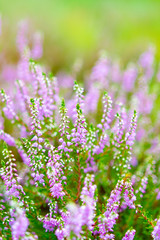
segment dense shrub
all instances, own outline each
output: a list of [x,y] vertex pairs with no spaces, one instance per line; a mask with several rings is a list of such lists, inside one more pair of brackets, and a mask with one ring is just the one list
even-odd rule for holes
[[159,107],[159,98],[160,76],[154,58],[154,51],[151,47],[141,55],[137,63],[129,63],[123,71],[118,62],[110,59],[105,56],[101,56],[84,82],[84,89],[70,76],[59,74],[55,77],[48,73],[47,69],[34,62],[42,55],[41,39],[39,34],[28,42],[26,25],[23,23],[20,27],[17,39],[17,47],[20,57],[16,65],[2,65],[1,79],[6,80],[5,90],[1,90],[0,99],[0,136],[1,142],[0,149],[1,153],[0,208],[0,227],[1,239],[135,239],[160,239],[159,201],[160,197],[160,161],[159,154],[160,150],[159,135],[160,128],[159,119],[160,114]]

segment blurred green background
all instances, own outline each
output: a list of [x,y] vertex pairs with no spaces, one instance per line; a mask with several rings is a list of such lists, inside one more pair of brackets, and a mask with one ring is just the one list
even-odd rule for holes
[[50,65],[53,71],[61,69],[69,69],[77,59],[82,59],[84,69],[89,68],[97,58],[102,49],[106,50],[110,56],[121,58],[124,63],[132,59],[137,58],[140,53],[145,50],[149,44],[155,45],[156,49],[157,58],[160,59],[160,0],[104,0],[23,0],[0,0],[0,11],[4,25],[3,30],[5,38],[6,44],[5,48],[8,53],[14,56],[15,39],[18,21],[22,19],[30,19],[31,24],[34,29],[43,32],[44,36],[44,51],[43,62]]

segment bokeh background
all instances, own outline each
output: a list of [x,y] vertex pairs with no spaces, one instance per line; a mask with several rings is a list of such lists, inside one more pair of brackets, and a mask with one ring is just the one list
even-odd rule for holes
[[[44,53],[41,61],[50,66],[55,73],[61,69],[69,70],[74,65],[77,60],[83,63],[83,71],[90,68],[98,57],[100,51],[104,50],[113,57],[120,58],[124,64],[131,60],[135,59],[151,44],[155,46],[156,50],[156,58],[160,59],[160,1],[158,0],[109,0],[33,0],[16,0],[12,1],[0,0],[0,11],[3,23],[3,47],[10,62],[16,61],[16,54],[15,41],[17,30],[17,23],[23,19],[29,19],[31,26],[34,30],[39,30],[43,33],[44,39]],[[2,49],[2,42],[0,45],[0,52]]]

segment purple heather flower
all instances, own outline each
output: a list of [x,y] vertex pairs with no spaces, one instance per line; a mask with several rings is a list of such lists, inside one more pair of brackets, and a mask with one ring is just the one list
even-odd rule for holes
[[61,73],[58,73],[57,78],[58,85],[59,87],[68,88],[73,88],[74,82],[74,80],[72,76],[68,75],[63,72],[59,72]]
[[108,130],[110,128],[109,125],[111,121],[111,117],[112,103],[111,97],[106,93],[105,93],[103,97],[103,100],[102,101],[104,105],[103,113],[101,123],[102,127],[102,131]]
[[23,188],[18,182],[18,176],[15,161],[15,159],[11,151],[9,150],[8,149],[6,145],[3,151],[3,154],[5,161],[8,160],[6,163],[3,163],[2,171],[1,172],[1,176],[3,180],[6,187],[6,194],[7,194],[9,199],[11,199],[14,197],[21,199],[20,193],[21,194],[25,195],[24,190],[23,192]]
[[38,173],[32,173],[31,176],[33,177],[35,181],[40,183],[44,183],[44,178],[43,180],[44,174],[41,174],[37,172]]
[[131,162],[130,162],[132,166],[135,166],[133,167],[137,166],[138,162],[136,157],[134,155],[131,159]]
[[42,48],[43,43],[43,39],[41,33],[38,32],[34,34],[33,39],[33,46],[31,52],[31,57],[34,59],[38,59],[42,57],[43,51],[43,46]]
[[98,168],[94,160],[94,151],[96,147],[95,145],[96,141],[96,133],[95,128],[91,125],[88,131],[87,136],[87,140],[86,149],[88,152],[88,158],[86,160],[87,167],[84,170],[85,173],[93,171],[94,172],[95,172],[99,169]]
[[154,97],[154,95],[150,95],[146,92],[148,91],[144,89],[143,91],[139,91],[136,95],[137,95],[138,109],[137,109],[139,113],[144,114],[150,114],[153,107]]
[[66,107],[65,106],[65,102],[63,98],[62,101],[60,109],[61,122],[59,126],[59,130],[61,137],[59,140],[60,144],[58,148],[58,151],[59,149],[62,155],[62,151],[63,153],[64,151],[69,158],[69,154],[67,154],[71,151],[70,146],[73,144],[70,141],[70,137],[71,137],[68,131],[69,125],[68,127],[69,121],[69,117],[66,115],[67,111]]
[[9,146],[15,146],[15,141],[13,137],[6,133],[2,130],[0,130],[0,139],[4,140]]
[[57,230],[56,228],[55,235],[57,236],[58,240],[64,240],[65,232],[65,230],[60,228],[58,228]]
[[125,235],[122,239],[123,240],[133,240],[136,232],[133,228],[133,230],[128,230]]
[[48,78],[45,73],[42,72],[42,68],[34,63],[31,63],[32,71],[32,76],[34,80],[34,84],[33,85],[35,94],[38,95],[39,95],[39,99],[41,103],[41,108],[39,107],[40,112],[41,110],[41,115],[43,115],[43,117],[52,117],[53,113],[53,110],[57,109],[55,105],[58,100],[58,96],[57,82],[55,78]]
[[91,86],[88,91],[88,92],[85,97],[84,101],[84,105],[85,109],[84,108],[85,113],[94,112],[96,111],[99,98],[100,94],[100,90],[97,87]]
[[32,76],[29,69],[29,65],[30,53],[29,49],[25,49],[25,50],[22,54],[17,66],[17,78],[19,79],[23,79],[23,81],[32,82]]
[[143,68],[147,68],[151,66],[153,63],[154,57],[153,52],[154,54],[154,49],[150,47],[147,51],[142,54],[139,59],[139,63]]
[[12,235],[12,239],[15,240],[19,240],[20,237],[25,237],[25,234],[29,225],[29,221],[27,217],[26,216],[24,211],[22,211],[16,218],[16,220],[12,223],[11,227]]
[[142,198],[144,193],[146,192],[146,190],[148,182],[148,177],[143,177],[141,181],[141,185],[137,191],[136,189],[136,193],[140,193],[140,197]]
[[75,109],[74,107],[75,115],[75,121],[74,128],[72,130],[71,137],[71,141],[76,147],[78,146],[82,146],[80,147],[84,148],[87,141],[86,136],[87,132],[86,127],[87,129],[87,124],[83,113],[82,111],[84,103],[84,99],[83,101],[84,96],[82,95],[83,91],[83,89],[81,88],[79,88],[78,84],[75,83],[74,88],[76,92],[76,100],[77,104]]
[[89,230],[92,230],[93,228],[93,221],[95,214],[96,200],[94,198],[95,191],[96,189],[96,185],[93,185],[94,180],[94,176],[92,175],[87,175],[84,181],[84,187],[82,189],[81,195],[80,197],[82,201],[82,204],[81,209],[82,215],[83,225],[87,225]]
[[160,219],[158,219],[156,223],[156,227],[155,225],[154,229],[152,233],[152,236],[154,240],[159,240],[160,238]]
[[131,92],[134,87],[135,82],[137,77],[137,69],[133,66],[130,67],[129,66],[125,72],[124,71],[123,80],[123,87],[125,91],[130,92]]
[[114,139],[114,144],[116,147],[120,147],[120,145],[123,141],[122,142],[122,137],[124,133],[125,125],[125,120],[123,120],[122,116],[117,113],[116,116],[117,121],[116,122],[115,126],[113,127]]
[[2,70],[1,75],[3,80],[9,82],[11,84],[13,81],[14,83],[17,77],[17,70],[15,65],[11,64],[6,64],[2,66]]
[[[74,92],[75,90],[75,96],[76,104],[75,108],[77,105],[78,104],[79,105],[81,110],[84,111],[84,93],[83,95],[84,89],[80,87],[79,86],[75,80],[75,82],[73,88]],[[76,113],[76,108],[75,110]]]
[[111,67],[110,76],[111,74],[111,79],[112,81],[118,83],[116,82],[120,82],[122,78],[121,73],[119,62],[114,62]]
[[142,139],[143,138],[145,137],[145,133],[146,133],[144,128],[141,128],[137,131],[136,135],[136,139],[139,143]]
[[16,114],[14,110],[14,104],[12,100],[10,98],[4,91],[5,90],[1,90],[1,94],[0,92],[1,97],[1,101],[5,103],[5,107],[3,109],[5,115],[8,119],[12,119],[17,118]]
[[123,209],[128,206],[131,210],[131,208],[135,209],[135,205],[134,202],[136,199],[136,195],[135,197],[131,182],[130,181],[126,181],[124,187],[124,191],[123,198],[124,196],[124,201],[122,205],[122,207]]
[[144,70],[144,76],[146,80],[150,79],[151,78],[153,74],[153,70],[154,56],[154,50],[151,46],[147,51],[142,54],[139,59],[139,64]]
[[[16,81],[16,85],[17,91],[16,100],[18,104],[17,105],[17,111],[19,112],[23,112],[27,111],[27,105],[29,105],[29,101],[28,90],[25,85],[23,81],[19,80],[20,81]],[[26,120],[25,117],[24,119]]]
[[50,146],[51,148],[48,153],[49,159],[47,165],[47,175],[49,180],[50,188],[51,195],[55,198],[63,198],[63,197],[65,194],[63,189],[62,182],[65,184],[65,179],[62,179],[63,173],[63,164],[62,164],[60,155],[56,152],[52,146]]
[[[67,221],[65,225],[65,231],[64,231],[67,236],[70,237],[70,233],[73,232],[74,232],[75,236],[78,236],[76,237],[80,238],[80,234],[82,231],[83,222],[81,208],[77,205],[73,203],[71,203],[67,205],[68,213],[69,213],[68,216]],[[75,220],[76,218],[76,222]]]
[[[46,230],[47,231],[53,231],[57,228],[58,230],[61,225],[61,222],[64,222],[63,216],[62,218],[57,218],[57,214],[61,213],[61,210],[59,209],[58,208],[57,202],[53,202],[51,201],[48,203],[49,207],[49,212],[46,216],[41,218],[42,217],[39,217],[39,221],[43,222],[43,226]],[[65,214],[61,214],[62,216]]]
[[100,132],[100,129],[102,132],[100,136],[99,144],[94,148],[93,152],[97,154],[102,153],[105,146],[109,145],[109,137],[107,133],[106,132],[110,127],[111,119],[112,103],[111,97],[106,93],[105,93],[103,97],[103,102],[104,106],[103,113],[101,121],[101,123],[97,125],[98,129],[97,132]]
[[[47,231],[54,231],[55,227],[57,227],[59,224],[58,220],[55,218],[50,217],[46,216],[43,220],[43,226],[46,230]],[[41,222],[41,219],[40,220]]]
[[111,193],[110,197],[107,202],[107,206],[106,207],[107,209],[104,214],[99,217],[98,222],[99,232],[100,238],[105,239],[113,239],[114,237],[114,235],[108,232],[112,231],[111,232],[113,231],[113,226],[115,225],[116,221],[117,218],[118,220],[118,210],[120,203],[121,195],[124,183],[122,179],[120,182],[119,180],[115,188]]
[[66,194],[63,192],[63,188],[61,183],[54,183],[54,180],[53,183],[50,184],[50,188],[51,186],[50,190],[53,197],[58,197],[56,198],[62,197]]
[[99,82],[101,83],[103,87],[107,85],[107,78],[109,74],[110,68],[109,60],[106,57],[102,56],[97,62],[95,66],[94,66],[90,77],[92,82],[95,82],[93,81]]
[[157,155],[159,155],[160,153],[160,142],[158,136],[152,140],[151,141],[151,146],[149,150],[148,149],[148,153],[154,155],[152,154]]
[[27,47],[28,43],[27,35],[28,31],[28,24],[27,20],[24,20],[19,23],[19,27],[17,37],[17,47],[21,55],[22,54],[23,54],[26,47]]
[[135,110],[131,121],[129,130],[126,134],[126,139],[125,137],[126,143],[127,145],[132,146],[134,143],[135,138],[136,134],[135,130],[136,132],[137,122],[137,114]]

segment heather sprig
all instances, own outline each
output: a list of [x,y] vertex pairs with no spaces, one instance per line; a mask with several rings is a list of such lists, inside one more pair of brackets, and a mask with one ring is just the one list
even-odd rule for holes
[[[46,164],[47,172],[47,176],[49,180],[51,196],[52,194],[53,198],[58,198],[61,197],[62,199],[65,194],[64,189],[63,191],[63,186],[65,184],[67,183],[65,182],[66,178],[67,177],[63,176],[63,162],[60,155],[59,155],[57,151],[54,150],[53,146],[50,146],[50,150],[48,152],[48,163]],[[62,186],[62,181],[63,183],[64,184]]]
[[152,233],[152,236],[154,240],[158,240],[160,237],[160,221],[159,218],[156,222],[156,224]]
[[10,98],[5,92],[2,88],[1,90],[1,101],[5,103],[5,108],[4,106],[3,111],[5,115],[8,119],[12,119],[12,120],[16,118],[17,117],[14,109],[14,105],[12,100]]
[[123,189],[124,182],[122,179],[120,182],[119,180],[114,190],[112,190],[110,197],[107,202],[106,208],[107,210],[100,216],[98,220],[98,224],[99,230],[100,238],[105,239],[114,239],[113,228],[114,224],[115,225],[119,215],[118,213],[118,209],[120,205],[121,194]]
[[11,149],[10,151],[5,143],[4,145],[3,152],[2,152],[4,160],[2,160],[1,176],[3,180],[6,187],[6,195],[7,195],[9,199],[16,198],[23,201],[23,200],[22,196],[25,195],[25,191],[24,193],[23,188],[19,183],[19,180],[17,172],[16,163],[15,164],[16,158],[15,160],[13,153],[12,155]]
[[73,144],[72,143],[70,140],[71,136],[69,132],[68,133],[69,125],[69,117],[67,115],[67,110],[65,106],[65,102],[63,98],[62,100],[59,112],[60,112],[61,120],[59,127],[59,130],[61,138],[59,140],[60,144],[58,148],[59,151],[61,151],[61,154],[66,154],[66,155],[69,159],[69,152],[70,152],[73,150],[69,147]]
[[101,123],[97,125],[98,129],[97,131],[99,135],[99,138],[97,146],[95,146],[94,153],[98,154],[103,152],[104,147],[108,145],[109,145],[109,136],[106,132],[106,130],[110,129],[110,127],[109,125],[111,121],[111,117],[112,103],[111,97],[105,92],[102,101],[104,106],[103,111],[102,120],[101,118]]
[[136,232],[133,228],[132,230],[128,230],[125,235],[122,239],[123,240],[133,240]]

